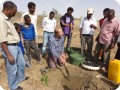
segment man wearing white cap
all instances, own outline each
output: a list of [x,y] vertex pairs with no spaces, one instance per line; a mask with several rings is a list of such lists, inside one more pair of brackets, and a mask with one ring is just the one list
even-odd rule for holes
[[[92,55],[93,38],[94,30],[95,29],[97,28],[97,23],[96,19],[92,17],[92,16],[94,12],[93,8],[88,8],[87,11],[87,16],[82,18],[82,20],[81,20],[79,25],[80,31],[81,45],[81,54],[84,56],[86,56],[86,60],[89,61],[93,58],[91,57]],[[87,43],[87,52],[85,55],[85,47]]]

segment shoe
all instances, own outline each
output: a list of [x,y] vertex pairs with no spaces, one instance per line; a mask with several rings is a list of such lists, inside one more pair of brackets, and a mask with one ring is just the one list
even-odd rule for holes
[[18,85],[17,89],[14,90],[23,90],[23,88],[19,86]]
[[30,77],[25,77],[25,80],[28,80],[29,78]]
[[48,56],[47,53],[46,53],[42,55],[42,58],[46,58]]

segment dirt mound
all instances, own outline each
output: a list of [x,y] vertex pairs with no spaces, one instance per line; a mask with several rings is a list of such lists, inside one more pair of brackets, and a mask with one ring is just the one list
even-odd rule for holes
[[[85,70],[80,67],[74,66],[70,64],[66,64],[68,65],[66,66],[69,72],[70,78],[68,76],[64,67],[60,67],[60,69],[56,69],[55,71],[50,71],[44,75],[41,74],[40,69],[46,66],[46,65],[43,59],[43,65],[40,65],[37,61],[33,60],[32,62],[32,66],[30,68],[26,68],[26,76],[29,76],[30,78],[28,80],[21,83],[20,84],[24,89],[25,90],[109,90],[112,88],[110,87],[115,87],[116,85],[106,79],[97,79],[96,76],[99,73],[95,71],[89,71]],[[4,61],[2,60],[0,60],[0,84],[5,90],[9,90],[9,88],[7,82],[7,78],[5,68]],[[44,76],[46,79],[46,81],[41,79],[43,79]]]

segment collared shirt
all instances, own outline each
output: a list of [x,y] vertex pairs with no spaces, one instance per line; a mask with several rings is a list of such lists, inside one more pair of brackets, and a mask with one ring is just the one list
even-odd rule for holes
[[92,24],[96,26],[97,28],[97,22],[95,18],[91,17],[92,18],[88,20],[87,17],[83,17],[85,18],[82,18],[81,23],[80,21],[79,27],[82,28],[82,34],[86,34],[93,35],[94,33],[94,29],[92,28],[90,28],[91,23]]
[[54,32],[54,30],[56,26],[56,21],[53,17],[53,19],[48,18],[50,17],[45,17],[42,22],[42,26],[44,31],[49,32]]
[[103,23],[101,27],[101,29],[99,37],[99,43],[106,44],[111,44],[112,42],[112,40],[115,36],[120,34],[120,20],[116,18],[114,18],[110,21],[109,22],[107,18]]
[[34,14],[30,14],[29,12],[26,12],[22,14],[21,18],[21,22],[23,25],[24,21],[24,17],[25,15],[29,15],[31,19],[31,22],[34,26],[35,30],[35,34],[38,35],[37,30],[37,16],[34,12]]
[[[60,22],[70,25],[70,23],[72,23],[73,26],[74,24],[74,20],[71,22],[70,17],[71,18],[72,17],[65,15],[66,20],[65,18],[66,21],[63,20],[63,17]],[[71,27],[69,26],[63,26],[62,29],[65,35],[66,33],[67,35],[71,33]]]
[[23,35],[23,39],[26,40],[34,40],[36,36],[35,37],[35,32],[34,25],[31,23],[29,26],[24,24],[24,25],[19,26],[21,27],[21,31]]
[[20,40],[19,36],[14,26],[11,22],[10,18],[9,20],[8,18],[4,13],[0,12],[0,44],[2,42],[6,42],[10,44],[11,43],[18,43]]
[[54,35],[50,37],[48,44],[49,48],[48,53],[49,51],[49,55],[52,55],[54,57],[60,58],[61,55],[64,51],[64,39],[63,35],[60,39],[56,38]]

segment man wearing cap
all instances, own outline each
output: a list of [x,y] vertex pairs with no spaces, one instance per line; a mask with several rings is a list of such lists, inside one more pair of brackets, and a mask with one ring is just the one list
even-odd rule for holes
[[[97,23],[96,19],[92,17],[92,16],[94,12],[95,11],[91,8],[88,8],[87,12],[87,16],[82,18],[82,20],[81,20],[79,25],[80,31],[81,45],[81,54],[84,56],[86,56],[86,60],[88,61],[92,59],[92,58],[91,55],[92,57],[92,53],[93,39],[94,29],[98,28],[97,27]],[[87,52],[85,55],[85,47],[87,43]]]

